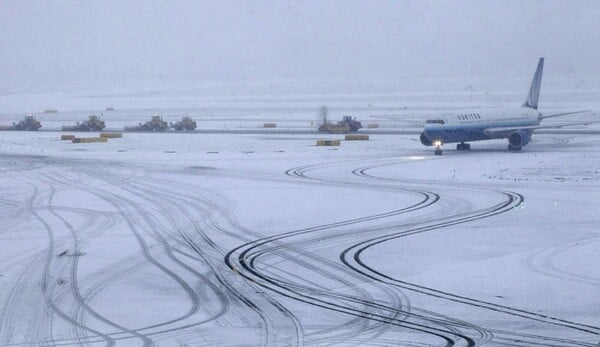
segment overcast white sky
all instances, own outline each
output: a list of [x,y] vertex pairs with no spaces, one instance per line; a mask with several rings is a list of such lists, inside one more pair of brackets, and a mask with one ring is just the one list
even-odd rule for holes
[[597,84],[600,74],[600,1],[434,1],[430,2],[416,1],[171,1],[145,0],[79,1],[75,0],[37,1],[3,0],[0,4],[0,73],[4,80],[29,80],[160,79],[247,80],[394,80],[406,78],[456,78],[468,76],[501,76],[525,74],[529,81],[539,56],[545,56],[553,74]]

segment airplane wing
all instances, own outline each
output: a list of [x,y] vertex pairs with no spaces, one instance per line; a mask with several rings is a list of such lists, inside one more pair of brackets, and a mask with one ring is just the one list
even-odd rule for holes
[[586,125],[600,123],[600,121],[593,121],[591,122],[568,123],[564,124],[549,125],[541,126],[543,125],[533,126],[509,127],[494,127],[485,129],[484,132],[486,134],[495,134],[504,132],[508,133],[513,131],[524,130],[532,130],[543,129],[560,128],[570,126],[582,125]]
[[593,110],[585,110],[581,111],[577,111],[564,113],[553,114],[549,115],[543,115],[543,114],[538,118],[542,119],[556,117],[568,115],[575,114],[583,113],[587,112],[591,112]]

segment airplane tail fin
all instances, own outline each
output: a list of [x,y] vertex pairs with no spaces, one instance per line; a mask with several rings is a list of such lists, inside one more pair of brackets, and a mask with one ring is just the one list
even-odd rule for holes
[[542,56],[539,60],[536,71],[533,78],[529,92],[528,96],[525,102],[522,106],[532,108],[537,110],[538,106],[539,95],[541,84],[544,61],[544,59]]

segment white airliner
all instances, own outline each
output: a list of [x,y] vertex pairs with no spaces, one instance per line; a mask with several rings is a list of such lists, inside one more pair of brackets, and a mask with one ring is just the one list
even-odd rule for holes
[[469,150],[471,145],[465,142],[507,138],[509,143],[508,150],[516,152],[529,143],[534,130],[544,128],[556,128],[573,125],[586,124],[590,123],[577,123],[546,126],[541,126],[539,122],[547,118],[587,112],[591,110],[545,115],[537,110],[544,62],[544,58],[540,58],[526,101],[521,108],[503,110],[487,111],[478,110],[462,112],[458,114],[427,120],[420,136],[421,143],[426,146],[434,146],[436,155],[442,155],[441,146],[445,143],[457,143],[457,150]]

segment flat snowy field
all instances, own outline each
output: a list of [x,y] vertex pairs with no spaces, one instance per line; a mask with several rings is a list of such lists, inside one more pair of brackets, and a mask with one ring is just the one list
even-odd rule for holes
[[[436,156],[413,135],[372,135],[369,141],[342,141],[341,147],[316,147],[317,138],[344,138],[340,135],[132,134],[105,143],[77,144],[59,140],[60,132],[0,132],[0,346],[52,345],[121,346],[161,345],[228,346],[372,345],[431,346],[509,345],[514,346],[597,346],[600,337],[600,135],[537,135],[521,153],[509,153],[503,141],[473,143],[471,152],[457,152],[447,145],[443,156]],[[215,110],[214,124],[255,124],[280,119],[277,113],[297,113],[306,127],[314,112],[288,105],[269,113],[257,108],[255,114],[243,108],[236,117]],[[27,111],[14,106],[27,98],[16,95],[0,116],[4,123]],[[138,122],[152,114],[131,104],[130,118],[113,116],[116,123]],[[90,112],[67,111],[45,117],[73,123]],[[372,119],[391,125],[403,123],[404,119],[392,115]],[[391,114],[395,103],[379,110]],[[83,102],[72,107],[75,111],[88,106]],[[428,113],[413,106],[416,114]],[[39,109],[51,106],[39,101]]]

